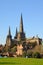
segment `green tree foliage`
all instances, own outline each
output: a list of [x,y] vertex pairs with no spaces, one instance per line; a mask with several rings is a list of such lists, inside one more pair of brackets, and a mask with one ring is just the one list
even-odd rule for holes
[[17,47],[15,46],[12,48],[11,49],[12,52],[16,52],[17,51]]
[[39,52],[35,52],[33,55],[34,58],[41,58],[41,56]]
[[29,52],[28,50],[27,55],[29,58],[33,58],[32,57],[33,52]]
[[23,51],[23,55],[21,56],[26,57],[27,54],[26,51]]

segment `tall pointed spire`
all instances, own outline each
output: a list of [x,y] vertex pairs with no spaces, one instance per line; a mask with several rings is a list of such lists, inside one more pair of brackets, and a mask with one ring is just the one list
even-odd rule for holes
[[22,15],[21,13],[20,25],[20,32],[23,32],[23,22]]
[[9,30],[8,35],[11,36],[10,26],[9,25]]
[[11,47],[12,39],[10,28],[10,25],[9,28],[8,34],[6,40],[6,45],[7,47]]
[[16,28],[16,37],[17,35],[18,34],[17,27]]
[[17,39],[18,31],[17,30],[17,26],[16,29],[16,33],[14,38]]

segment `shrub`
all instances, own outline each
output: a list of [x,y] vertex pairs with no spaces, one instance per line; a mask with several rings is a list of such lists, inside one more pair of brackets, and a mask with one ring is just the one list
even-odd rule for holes
[[27,52],[27,56],[30,58],[32,58],[32,56],[33,52]]
[[26,53],[27,55],[26,51],[23,51],[23,55],[21,56],[26,57]]
[[39,52],[35,52],[33,55],[34,58],[41,58],[41,56]]

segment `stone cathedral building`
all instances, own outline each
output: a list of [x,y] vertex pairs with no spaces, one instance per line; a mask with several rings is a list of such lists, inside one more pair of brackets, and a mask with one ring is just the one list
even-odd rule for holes
[[42,52],[40,51],[41,49],[40,45],[43,45],[41,44],[42,40],[42,39],[37,36],[38,37],[33,36],[32,38],[26,38],[26,37],[23,26],[23,20],[22,15],[21,13],[20,25],[19,32],[17,31],[17,27],[16,29],[16,33],[14,37],[14,39],[12,39],[12,37],[10,28],[9,26],[9,31],[7,36],[6,41],[5,47],[8,52],[9,49],[9,51],[14,48],[16,47],[17,48],[16,51],[17,56],[18,55],[22,55],[23,53],[23,51],[29,51],[36,52],[34,51]]

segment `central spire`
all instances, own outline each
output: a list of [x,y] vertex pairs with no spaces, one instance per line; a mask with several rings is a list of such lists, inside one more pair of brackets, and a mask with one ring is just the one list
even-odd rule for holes
[[17,39],[18,31],[17,30],[17,26],[16,29],[16,33],[14,38]]
[[23,22],[22,15],[21,13],[20,25],[20,32],[23,32]]
[[10,26],[9,27],[9,33],[7,34],[11,35]]

